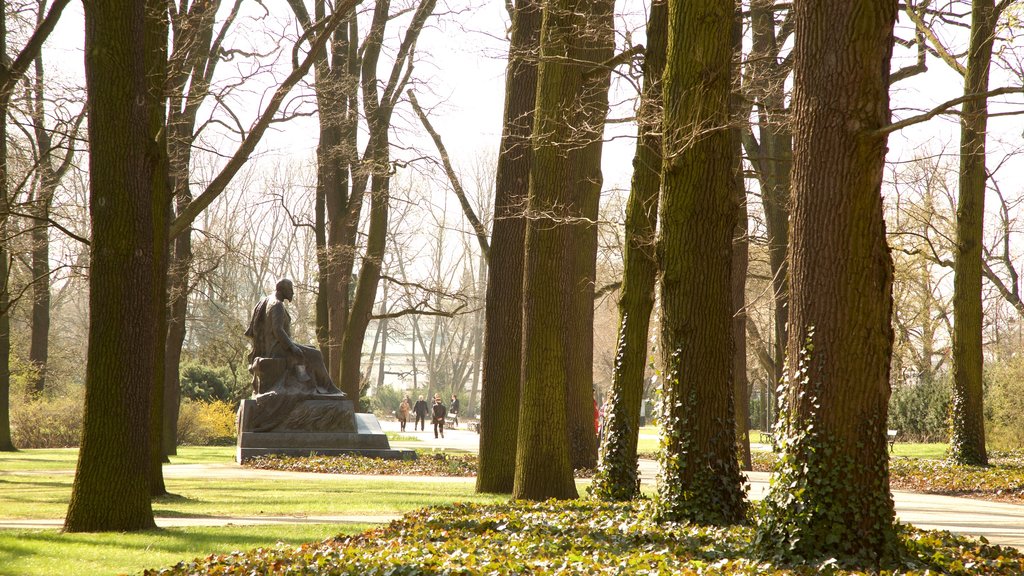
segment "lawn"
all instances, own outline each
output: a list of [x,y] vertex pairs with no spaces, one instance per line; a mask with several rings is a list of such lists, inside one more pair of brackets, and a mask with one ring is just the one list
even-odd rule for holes
[[372,526],[367,524],[292,524],[285,526],[237,526],[174,528],[124,534],[62,534],[55,530],[27,531],[0,531],[0,575],[37,576],[71,574],[84,576],[142,572],[147,567],[173,565],[180,561],[206,557],[211,554],[221,554],[283,545],[294,546],[342,534],[359,534]]
[[[182,448],[165,468],[165,482],[172,495],[153,501],[156,517],[184,517],[310,515],[397,516],[423,507],[463,502],[488,504],[506,501],[505,496],[477,495],[472,477],[441,480],[422,478],[345,476],[341,475],[268,473],[267,477],[252,477],[252,473],[233,465],[234,447]],[[290,523],[286,525],[171,528],[135,534],[61,534],[54,530],[31,531],[0,530],[0,574],[107,574],[139,571],[145,567],[170,565],[194,557],[274,545],[279,540],[291,545],[318,540],[337,534],[362,532],[368,525]],[[9,519],[60,519],[66,512],[77,455],[76,450],[26,450],[15,453],[0,453],[0,516]],[[195,470],[183,465],[190,464],[222,465]]]

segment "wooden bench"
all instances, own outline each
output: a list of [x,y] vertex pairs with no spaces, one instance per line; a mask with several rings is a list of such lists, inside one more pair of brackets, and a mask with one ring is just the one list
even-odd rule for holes
[[887,441],[889,445],[890,451],[891,453],[894,449],[894,445],[896,441],[898,434],[898,430],[889,429],[887,432]]
[[760,443],[765,444],[771,444],[773,439],[771,431],[759,431],[759,439]]

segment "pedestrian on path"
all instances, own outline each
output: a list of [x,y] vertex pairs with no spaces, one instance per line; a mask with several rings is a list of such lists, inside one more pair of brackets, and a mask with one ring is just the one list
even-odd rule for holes
[[409,402],[409,396],[404,396],[397,411],[397,417],[400,424],[400,431],[405,432],[407,423],[411,410]]
[[458,427],[458,415],[460,407],[460,403],[455,394],[452,394],[450,403],[449,412],[453,418],[452,428]]
[[435,394],[432,410],[433,414],[433,423],[435,438],[444,437],[444,428],[445,418],[447,414],[447,410],[443,403],[439,394]]
[[413,410],[415,414],[414,431],[416,430],[417,424],[422,432],[425,430],[425,419],[428,412],[428,406],[422,395],[420,395],[418,401],[414,404]]

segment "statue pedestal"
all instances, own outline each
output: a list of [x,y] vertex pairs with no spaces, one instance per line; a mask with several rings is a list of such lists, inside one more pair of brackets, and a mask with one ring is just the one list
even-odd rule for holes
[[[256,456],[275,454],[295,456],[351,454],[388,459],[415,459],[415,452],[408,449],[392,449],[376,417],[371,414],[353,413],[351,400],[336,400],[343,413],[347,413],[351,418],[345,417],[343,423],[329,418],[327,427],[321,425],[309,430],[296,429],[295,422],[303,419],[293,419],[276,428],[262,431],[256,416],[265,410],[257,409],[257,399],[246,399],[240,404],[238,416],[238,437],[236,459],[240,464]],[[309,399],[298,401],[292,412],[301,412],[307,408],[322,409],[325,399]]]

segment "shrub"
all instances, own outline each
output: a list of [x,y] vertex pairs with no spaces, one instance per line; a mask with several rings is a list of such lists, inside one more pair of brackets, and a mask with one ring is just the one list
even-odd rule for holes
[[985,398],[986,412],[987,443],[989,448],[1009,450],[1024,446],[1024,413],[1021,409],[1021,399],[1024,395],[1024,357],[1019,355],[1007,361],[987,365],[985,375],[987,393]]
[[386,385],[373,388],[373,395],[364,398],[365,404],[371,412],[380,417],[394,417],[403,396],[406,392],[402,390],[398,390],[389,385]]
[[894,388],[890,401],[889,416],[889,427],[898,430],[902,439],[911,441],[928,442],[938,442],[947,440],[949,435],[949,414],[951,402],[951,382],[948,373],[943,376],[913,384],[907,384]]
[[84,389],[78,388],[67,394],[54,397],[13,396],[10,410],[12,441],[17,448],[61,448],[79,446],[81,435],[84,398]]
[[183,399],[206,402],[211,402],[217,400],[232,403],[236,403],[248,393],[247,383],[235,383],[235,377],[227,367],[213,367],[199,363],[189,362],[181,365],[180,370],[181,395]]
[[187,445],[230,445],[234,443],[236,438],[236,413],[230,404],[222,401],[205,402],[197,401],[183,401],[180,409],[178,423],[178,439],[180,444]]

